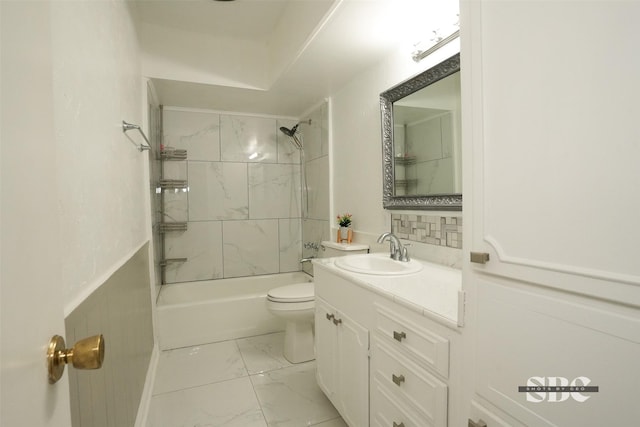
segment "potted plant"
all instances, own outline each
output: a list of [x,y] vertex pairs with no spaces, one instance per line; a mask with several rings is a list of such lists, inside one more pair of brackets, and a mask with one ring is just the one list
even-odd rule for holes
[[350,241],[349,236],[349,229],[352,223],[352,214],[348,213],[337,216],[338,224],[340,227],[339,241],[345,240]]

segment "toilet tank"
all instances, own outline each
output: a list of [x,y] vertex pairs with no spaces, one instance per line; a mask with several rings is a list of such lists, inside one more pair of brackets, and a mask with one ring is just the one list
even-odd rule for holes
[[319,258],[326,258],[349,255],[360,254],[364,254],[369,252],[369,246],[364,244],[344,243],[340,243],[328,241],[321,241],[321,250],[319,254]]

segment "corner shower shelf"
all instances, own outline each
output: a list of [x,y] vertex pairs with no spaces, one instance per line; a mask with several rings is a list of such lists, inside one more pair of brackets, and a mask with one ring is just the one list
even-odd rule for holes
[[187,160],[187,149],[178,149],[166,148],[160,152],[160,160]]
[[160,233],[164,233],[174,231],[186,231],[187,229],[187,222],[170,222],[166,223],[160,223],[159,225],[159,229]]
[[182,263],[187,261],[189,259],[185,258],[167,258],[169,259],[164,259],[160,261],[160,266],[164,267],[172,263]]
[[416,157],[414,156],[395,156],[394,159],[395,163],[399,165],[411,165],[416,163]]
[[407,180],[395,180],[395,185],[398,186],[404,187],[410,185],[416,185],[417,183],[417,179],[409,179]]
[[187,180],[164,179],[159,180],[159,185],[161,189],[187,189],[188,185]]

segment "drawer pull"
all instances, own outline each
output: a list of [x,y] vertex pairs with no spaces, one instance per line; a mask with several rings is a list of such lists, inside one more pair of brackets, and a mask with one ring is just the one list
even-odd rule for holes
[[402,339],[406,339],[406,334],[405,332],[401,332],[393,331],[393,338],[401,343]]
[[327,313],[326,316],[327,320],[331,321],[335,316],[332,314]]
[[405,377],[402,375],[397,376],[394,374],[392,374],[392,381],[398,386],[400,386],[404,381],[405,383]]
[[487,424],[481,419],[478,420],[478,422],[476,422],[470,419],[468,419],[468,427],[487,427]]
[[405,427],[404,423],[402,422],[398,424],[399,423],[393,422],[393,427]]
[[334,318],[333,321],[334,325],[338,325],[342,323],[342,320],[338,318]]

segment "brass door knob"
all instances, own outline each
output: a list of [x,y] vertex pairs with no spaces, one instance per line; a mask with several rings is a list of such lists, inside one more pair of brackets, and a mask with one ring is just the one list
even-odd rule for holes
[[103,336],[100,334],[80,340],[70,349],[66,349],[64,338],[58,335],[53,336],[49,344],[47,355],[47,362],[49,378],[49,383],[53,384],[61,378],[64,372],[65,365],[70,363],[77,369],[100,369],[104,360],[105,346]]

